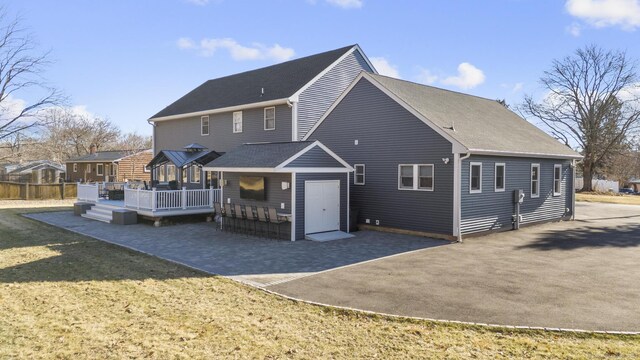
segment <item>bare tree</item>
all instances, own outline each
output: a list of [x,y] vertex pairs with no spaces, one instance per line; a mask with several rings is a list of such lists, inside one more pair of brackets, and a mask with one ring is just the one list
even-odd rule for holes
[[576,146],[582,153],[584,158],[581,164],[583,175],[585,179],[582,191],[592,191],[591,179],[598,167],[602,166],[608,157],[619,148],[629,134],[636,129],[640,120],[640,107],[638,106],[639,80],[635,62],[629,60],[624,51],[606,51],[593,45],[578,50],[572,55],[560,60],[554,60],[551,69],[545,72],[540,81],[543,87],[549,94],[538,103],[530,96],[525,97],[525,101],[520,108],[524,113],[538,118],[547,127],[551,134],[569,146]]
[[[42,76],[45,68],[49,65],[48,52],[41,53],[37,51],[34,39],[19,25],[19,19],[10,19],[5,9],[0,6],[0,141],[4,140],[33,127],[38,124],[38,117],[40,110],[63,101],[60,93],[55,89],[47,85]],[[35,100],[28,102],[19,100],[18,96],[26,93]]]

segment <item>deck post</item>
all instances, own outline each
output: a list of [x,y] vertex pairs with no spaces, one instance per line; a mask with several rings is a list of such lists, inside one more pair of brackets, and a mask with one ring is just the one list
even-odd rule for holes
[[182,202],[182,209],[187,209],[187,197],[186,186],[185,188],[183,185],[181,194]]
[[209,197],[209,204],[212,209],[214,206],[214,188],[211,184],[210,186]]
[[152,189],[152,198],[151,202],[152,212],[156,211],[157,203],[156,193],[156,189],[154,186]]
[[140,209],[140,190],[139,186],[136,190],[137,204],[137,209]]

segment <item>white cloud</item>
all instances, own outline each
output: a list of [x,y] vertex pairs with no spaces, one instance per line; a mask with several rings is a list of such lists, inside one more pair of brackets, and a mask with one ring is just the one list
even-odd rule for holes
[[566,28],[566,32],[575,37],[579,37],[581,34],[581,27],[579,23],[573,22],[571,25]]
[[523,89],[524,83],[520,82],[519,82],[513,85],[512,92],[515,93],[521,91]]
[[18,116],[21,112],[27,105],[26,101],[9,95],[0,103],[0,120],[3,124],[5,121],[9,121],[13,119]]
[[290,48],[283,47],[277,43],[271,46],[267,46],[257,43],[255,43],[250,46],[245,46],[230,38],[204,38],[198,44],[189,38],[184,37],[177,40],[177,47],[184,50],[198,50],[201,55],[207,57],[213,56],[219,49],[227,50],[232,58],[239,61],[248,60],[262,60],[266,59],[278,61],[285,61],[290,59],[295,55],[295,51]]
[[599,28],[613,26],[619,26],[625,30],[633,30],[640,26],[640,0],[567,0],[565,7],[569,14],[573,16],[581,19],[594,26]]
[[430,70],[421,68],[418,76],[417,77],[418,82],[420,82],[426,84],[431,84],[435,83],[438,79],[439,77],[431,72]]
[[619,98],[624,101],[636,102],[639,106],[640,104],[640,83],[637,83],[633,85],[625,88],[620,91],[618,95]]
[[373,57],[369,59],[379,74],[391,77],[397,78],[401,78],[397,66],[394,65],[388,62],[388,60],[383,57]]
[[326,0],[326,2],[332,5],[342,8],[346,9],[357,8],[361,8],[363,5],[363,0]]
[[195,45],[193,41],[189,38],[184,37],[177,40],[177,46],[181,49],[191,49],[195,48]]
[[464,89],[470,89],[475,87],[481,84],[485,81],[485,76],[482,70],[467,62],[462,62],[458,67],[458,75],[454,76],[450,76],[445,78],[440,81],[442,84],[455,86]]

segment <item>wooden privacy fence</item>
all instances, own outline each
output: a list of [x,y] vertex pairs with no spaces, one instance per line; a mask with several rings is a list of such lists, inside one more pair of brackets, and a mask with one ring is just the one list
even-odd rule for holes
[[47,184],[37,184],[10,182],[0,182],[0,199],[7,200],[29,200],[62,199],[75,198],[77,195],[77,185],[73,183]]

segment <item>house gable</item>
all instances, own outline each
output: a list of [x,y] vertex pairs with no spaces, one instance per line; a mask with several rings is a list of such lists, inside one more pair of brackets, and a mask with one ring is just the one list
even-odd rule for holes
[[283,167],[288,168],[302,167],[309,168],[313,167],[334,168],[340,168],[344,166],[333,157],[321,148],[319,146],[315,146],[298,157]]

